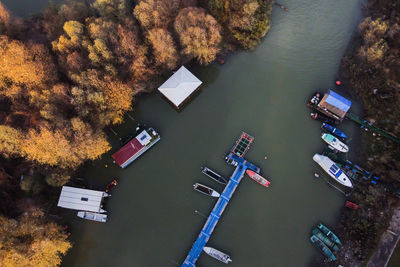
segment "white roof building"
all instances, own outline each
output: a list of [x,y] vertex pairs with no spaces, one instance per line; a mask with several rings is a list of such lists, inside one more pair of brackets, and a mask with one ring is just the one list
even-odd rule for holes
[[72,209],[84,211],[89,211],[102,213],[107,212],[102,209],[102,202],[103,198],[109,196],[106,192],[86,189],[77,188],[68,186],[63,186],[62,189],[57,206],[69,209]]
[[192,94],[196,91],[196,89],[203,83],[183,66],[178,70],[166,81],[161,85],[158,89],[164,96],[174,104],[176,108],[179,108],[182,103]]

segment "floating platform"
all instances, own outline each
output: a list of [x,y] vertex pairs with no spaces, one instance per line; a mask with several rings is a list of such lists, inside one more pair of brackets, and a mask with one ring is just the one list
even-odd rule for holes
[[[198,258],[201,254],[210,237],[229,202],[245,173],[248,169],[259,174],[260,172],[260,168],[250,163],[243,158],[243,156],[247,151],[254,138],[243,132],[230,154],[225,157],[227,163],[236,167],[226,186],[206,221],[197,238],[181,266],[186,267],[194,267]],[[236,150],[236,153],[232,152]]]
[[250,146],[254,139],[254,137],[253,137],[248,134],[244,132],[243,131],[241,135],[239,138],[236,142],[235,146],[233,147],[232,152],[239,157],[243,157],[247,152],[250,147]]

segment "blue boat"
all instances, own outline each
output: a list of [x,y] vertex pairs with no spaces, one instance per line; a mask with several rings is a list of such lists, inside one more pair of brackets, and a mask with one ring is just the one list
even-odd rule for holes
[[313,235],[310,238],[311,242],[327,257],[332,261],[335,261],[336,259],[335,255],[333,253],[328,247],[327,245],[320,240],[317,236]]
[[327,131],[340,138],[346,139],[348,138],[346,134],[342,131],[331,125],[326,123],[322,123],[321,129],[322,128]]

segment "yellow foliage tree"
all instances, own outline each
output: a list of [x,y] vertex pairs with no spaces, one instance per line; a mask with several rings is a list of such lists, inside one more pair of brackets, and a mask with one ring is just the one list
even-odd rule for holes
[[38,162],[40,164],[46,164],[52,166],[59,166],[63,168],[73,168],[79,165],[81,162],[80,160],[74,152],[71,145],[66,136],[61,130],[57,130],[53,131],[46,127],[42,125],[38,131],[31,129],[28,134],[26,142],[23,142],[22,147],[22,151],[25,156],[29,160]]
[[134,14],[138,21],[139,21],[143,28],[147,29],[156,28],[166,28],[172,22],[176,15],[179,10],[180,4],[180,0],[143,0],[137,5],[134,10]]
[[164,66],[169,69],[175,68],[178,60],[178,56],[172,36],[167,30],[160,28],[155,28],[148,31],[147,37],[151,44],[153,48],[155,60],[158,65]]
[[0,36],[0,93],[7,95],[8,88],[14,84],[18,86],[23,85],[30,87],[33,86],[42,86],[54,80],[55,78],[55,67],[47,50],[41,45],[34,44],[26,45],[19,41],[11,40],[5,36]]
[[24,139],[24,135],[17,129],[4,125],[0,125],[0,151],[1,155],[5,157],[20,156],[21,154],[21,143]]
[[183,52],[187,55],[191,56],[197,59],[199,63],[205,65],[213,61],[220,50],[219,46],[222,38],[220,33],[221,29],[217,21],[202,8],[189,7],[181,10],[175,20],[174,25],[175,29],[179,36],[181,44],[183,47]]
[[0,266],[9,267],[13,267],[17,266],[24,267],[29,267],[33,266],[42,267],[51,267],[60,265],[61,261],[61,256],[65,254],[71,248],[71,244],[67,239],[67,234],[65,234],[59,225],[51,222],[45,222],[43,218],[43,213],[39,211],[30,211],[25,213],[17,220],[4,217],[0,215]]

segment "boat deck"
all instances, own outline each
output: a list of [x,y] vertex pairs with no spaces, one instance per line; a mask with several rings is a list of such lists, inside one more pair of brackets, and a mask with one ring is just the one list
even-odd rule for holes
[[210,214],[201,231],[184,261],[181,266],[194,266],[198,258],[201,254],[204,248],[224,211],[239,184],[243,177],[247,169],[252,170],[258,173],[260,172],[260,168],[250,163],[244,159],[232,153],[231,153],[226,157],[232,160],[238,162],[238,164],[229,181]]
[[254,139],[253,137],[246,133],[242,132],[241,136],[240,137],[232,150],[233,153],[240,157],[243,157],[247,152],[250,147],[250,146]]

